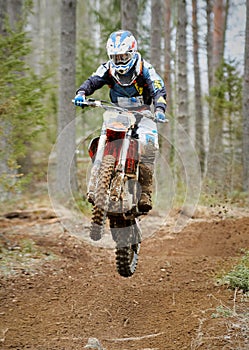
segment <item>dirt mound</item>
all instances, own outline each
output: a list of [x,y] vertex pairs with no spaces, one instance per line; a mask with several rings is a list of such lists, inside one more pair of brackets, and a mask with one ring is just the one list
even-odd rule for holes
[[113,250],[95,247],[62,231],[57,219],[43,213],[35,217],[27,212],[26,218],[15,215],[0,219],[2,249],[1,270],[1,298],[0,349],[64,350],[83,349],[90,337],[96,337],[106,350],[121,350],[134,349],[138,350],[213,349],[249,349],[248,315],[246,309],[246,301],[242,294],[233,292],[217,284],[217,277],[232,266],[242,254],[241,249],[249,247],[249,217],[218,220],[211,218],[207,221],[194,220],[184,230],[177,234],[171,232],[168,226],[163,227],[151,237],[143,241],[137,271],[132,278],[126,279],[119,276],[115,269],[115,255]]

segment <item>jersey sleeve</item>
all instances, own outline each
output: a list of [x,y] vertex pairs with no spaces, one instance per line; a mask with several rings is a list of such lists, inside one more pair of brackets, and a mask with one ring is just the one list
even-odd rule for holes
[[166,99],[167,95],[165,85],[163,80],[151,64],[144,60],[143,76],[144,76],[147,85],[151,96],[152,97],[155,109],[159,107],[163,109],[165,111],[167,106]]
[[99,66],[95,73],[82,83],[80,87],[77,89],[76,94],[81,91],[85,91],[86,96],[92,95],[96,90],[102,88],[105,84],[110,84],[109,77],[109,73],[108,62]]

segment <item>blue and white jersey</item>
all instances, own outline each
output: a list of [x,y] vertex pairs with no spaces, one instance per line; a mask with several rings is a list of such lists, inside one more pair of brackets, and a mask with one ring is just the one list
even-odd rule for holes
[[111,73],[111,60],[99,66],[95,73],[84,82],[83,83],[76,92],[84,91],[86,96],[92,95],[97,89],[99,89],[105,85],[108,85],[110,89],[110,98],[113,103],[118,103],[118,98],[121,97],[129,97],[127,98],[142,96],[144,104],[151,105],[153,102],[154,108],[161,107],[165,112],[166,108],[166,89],[163,80],[150,63],[143,59],[140,63],[140,72],[133,81],[129,85],[130,76],[134,75],[135,65],[128,73],[119,76],[119,82]]

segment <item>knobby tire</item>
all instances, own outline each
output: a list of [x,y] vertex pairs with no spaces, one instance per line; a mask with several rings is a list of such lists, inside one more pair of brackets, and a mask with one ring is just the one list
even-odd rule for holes
[[106,155],[103,160],[99,171],[97,188],[96,189],[95,204],[93,208],[91,225],[90,232],[90,236],[92,240],[97,241],[101,239],[104,228],[105,223],[108,209],[109,201],[109,189],[115,163],[115,158],[110,155]]
[[116,267],[119,274],[123,277],[129,277],[133,275],[136,269],[138,261],[138,256],[140,247],[141,239],[137,225],[135,220],[126,220],[120,216],[119,218],[114,220],[110,220],[112,234],[113,238],[116,242]]

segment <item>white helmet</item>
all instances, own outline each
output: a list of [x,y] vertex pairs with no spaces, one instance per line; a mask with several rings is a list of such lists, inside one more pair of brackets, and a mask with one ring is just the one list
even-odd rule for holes
[[[121,85],[129,85],[133,82],[140,71],[140,67],[141,57],[137,50],[137,42],[135,38],[130,31],[121,30],[112,33],[109,38],[106,45],[107,53],[109,57],[111,64],[111,74],[118,80]],[[120,80],[120,75],[124,75],[130,71],[136,63],[135,72],[135,78],[132,73],[132,79],[128,83],[123,83]],[[139,69],[136,68],[138,66]]]

